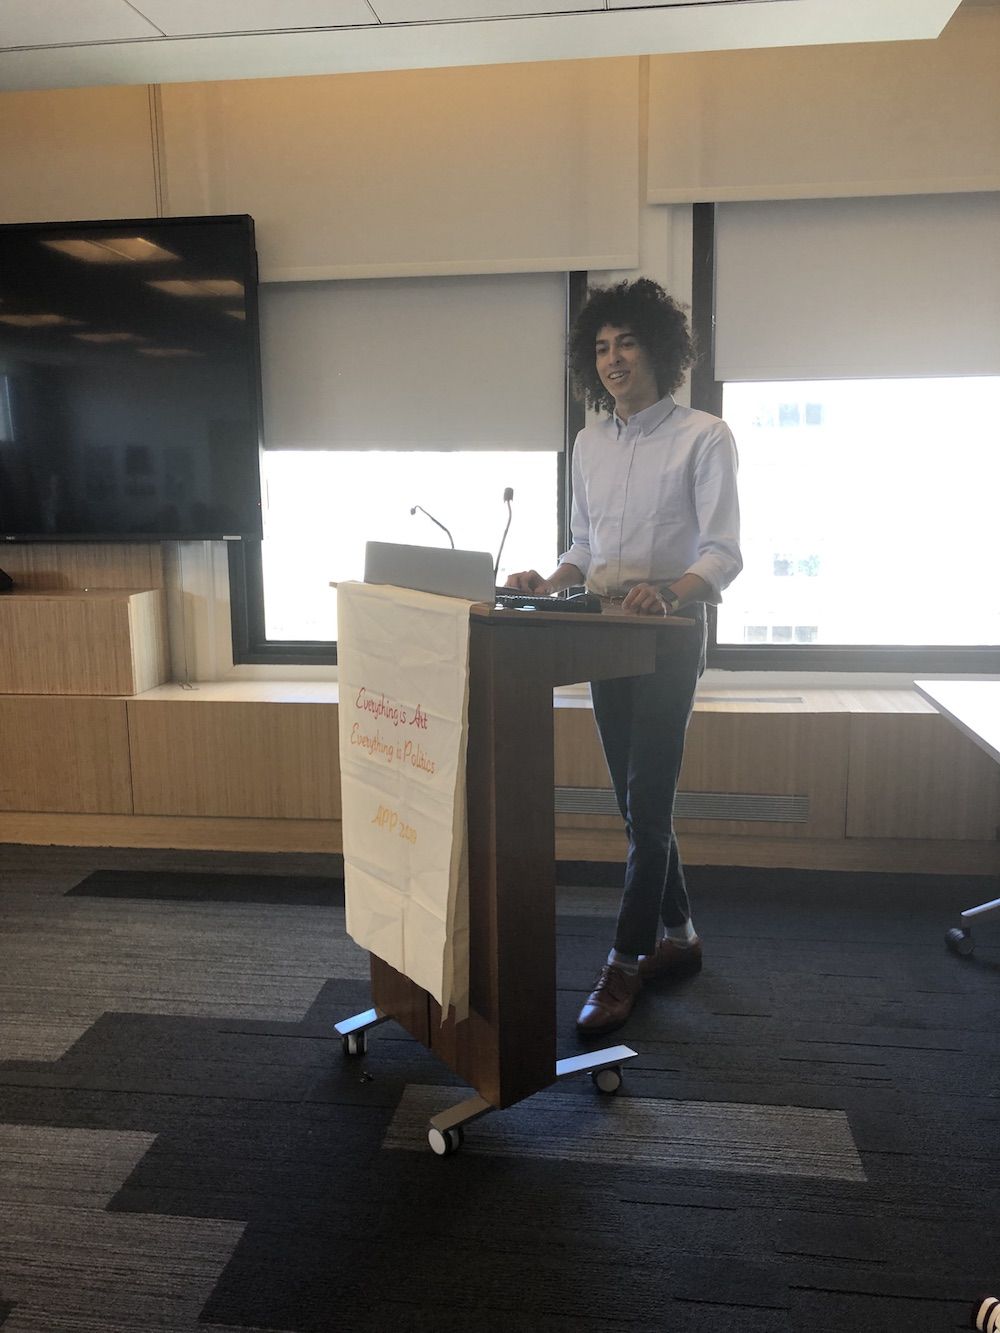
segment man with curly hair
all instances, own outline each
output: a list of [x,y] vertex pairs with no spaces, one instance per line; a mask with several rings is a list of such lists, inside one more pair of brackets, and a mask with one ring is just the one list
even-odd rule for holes
[[719,418],[677,404],[672,396],[695,358],[685,313],[657,283],[644,278],[593,291],[570,332],[569,359],[578,390],[590,406],[609,415],[578,434],[573,455],[572,544],[548,578],[531,569],[510,576],[507,585],[537,595],[579,584],[639,615],[681,614],[696,624],[664,635],[653,674],[591,683],[594,713],[628,839],[628,855],[614,944],[576,1021],[580,1034],[594,1037],[617,1029],[628,1019],[644,983],[671,979],[699,970],[703,951],[692,922],[683,868],[673,827],[673,804],[695,689],[705,663],[705,603],[719,603],[722,591],[741,570],[735,446],[730,430]]

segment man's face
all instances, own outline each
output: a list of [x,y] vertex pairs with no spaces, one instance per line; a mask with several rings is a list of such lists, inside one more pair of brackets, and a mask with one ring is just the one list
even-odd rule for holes
[[632,412],[639,411],[657,401],[660,397],[654,370],[645,351],[630,328],[606,325],[598,331],[595,345],[596,367],[599,378],[618,406]]

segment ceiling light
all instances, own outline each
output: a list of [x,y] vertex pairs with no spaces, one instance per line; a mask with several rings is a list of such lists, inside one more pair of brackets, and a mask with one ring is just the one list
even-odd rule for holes
[[85,262],[106,264],[145,263],[178,260],[180,256],[139,236],[124,236],[98,240],[80,239],[46,240],[41,243],[50,248]]
[[148,285],[173,295],[188,297],[225,297],[242,296],[244,292],[243,285],[234,279],[178,279],[176,280],[150,280]]
[[186,348],[144,347],[137,349],[141,355],[157,358],[181,358],[202,355],[192,349]]
[[108,344],[134,342],[140,340],[136,334],[125,332],[88,332],[73,334],[76,339],[96,344]]
[[0,322],[13,326],[26,328],[37,327],[49,327],[73,325],[80,325],[83,321],[76,320],[52,313],[41,313],[29,315],[0,315]]
[[210,295],[224,297],[242,297],[244,293],[243,284],[233,279],[204,279],[197,284]]

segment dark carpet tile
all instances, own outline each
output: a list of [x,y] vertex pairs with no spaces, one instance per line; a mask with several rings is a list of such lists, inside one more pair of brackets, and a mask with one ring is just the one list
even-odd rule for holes
[[556,861],[556,885],[584,888],[596,887],[620,890],[623,880],[625,867],[624,863],[608,862]]
[[[364,1059],[346,1060],[332,1024],[370,1006],[366,981],[332,977],[274,1018],[206,1017],[154,1012],[142,956],[170,934],[171,900],[213,901],[212,932],[238,921],[246,903],[339,908],[335,875],[278,875],[278,865],[240,865],[207,882],[205,865],[184,864],[182,891],[165,864],[145,865],[145,890],[124,860],[73,889],[73,922],[91,897],[147,897],[151,908],[121,916],[122,969],[133,969],[143,1013],[111,1008],[88,1022],[58,1058],[0,1062],[0,1132],[8,1131],[29,1239],[31,1210],[61,1209],[76,1187],[44,1163],[46,1133],[91,1132],[94,1183],[79,1196],[96,1224],[140,1229],[176,1223],[225,1233],[225,1257],[196,1301],[200,1321],[240,1329],[534,1333],[597,1333],[598,1329],[693,1333],[737,1327],[741,1333],[866,1333],[898,1327],[917,1333],[965,1328],[972,1297],[995,1278],[998,1247],[998,972],[986,943],[970,965],[945,952],[941,937],[951,912],[985,896],[980,881],[694,869],[690,879],[707,958],[700,976],[644,994],[629,1026],[612,1036],[640,1052],[626,1067],[624,1090],[596,1121],[614,1149],[615,1117],[656,1107],[648,1150],[621,1164],[602,1159],[599,1135],[576,1157],[546,1159],[531,1152],[530,1135],[592,1110],[594,1094],[587,1078],[513,1110],[529,1128],[519,1150],[474,1151],[499,1116],[470,1127],[468,1149],[451,1160],[382,1143],[410,1089],[453,1088],[455,1103],[466,1095],[452,1074],[394,1023],[377,1029]],[[696,1101],[724,1119],[730,1108],[800,1108],[845,1128],[863,1170],[845,1178],[738,1174],[725,1154],[709,1168],[668,1152],[671,1111]],[[592,893],[581,877],[571,899],[585,906],[559,917],[559,1055],[587,1049],[574,1030],[576,1012],[608,947],[617,894],[596,872]],[[47,1022],[80,975],[60,967],[72,927],[51,936],[51,974],[38,980]],[[296,976],[294,943],[267,975],[268,995]],[[253,980],[254,950],[243,934],[231,955]],[[110,1160],[126,1163],[111,1179],[101,1162],[103,1134]],[[0,1275],[0,1324],[13,1309]],[[112,1265],[105,1326],[115,1326]],[[150,1135],[129,1154],[123,1132]],[[163,900],[164,937],[157,935],[155,900]],[[291,929],[289,914],[275,913],[276,929]],[[20,1049],[31,1049],[30,1014]]]
[[906,1292],[899,1294],[806,1289],[791,1292],[791,1311],[795,1329],[818,1333],[884,1333],[890,1329],[904,1330],[908,1333],[950,1333],[954,1330],[969,1328],[969,1310],[971,1302],[961,1299],[914,1298]]
[[[487,1238],[477,1227],[475,1199],[465,1209],[428,1206],[429,1181],[425,1179],[420,1224],[414,1228],[408,1211],[405,1230],[398,1229],[404,1219],[390,1209],[383,1211],[381,1225],[367,1233],[314,1230],[293,1239],[261,1228],[245,1236],[205,1309],[204,1318],[304,1329],[353,1328],[368,1306],[385,1294],[414,1307],[462,1311],[473,1328],[477,1309],[505,1315],[515,1329],[524,1311],[540,1321],[572,1318],[582,1327],[613,1323],[629,1312],[657,1312],[670,1289],[655,1244],[627,1246],[627,1234],[614,1234],[605,1254],[582,1265],[575,1261],[580,1248],[555,1236],[528,1246],[513,1226]],[[338,1280],[331,1284],[331,1267],[337,1271]],[[360,1327],[379,1327],[373,1320]],[[387,1188],[383,1179],[372,1183]]]
[[697,908],[702,906],[700,895],[703,891],[713,901],[724,899],[742,900],[752,911],[760,905],[779,906],[784,902],[795,912],[804,904],[811,910],[828,902],[840,909],[937,911],[943,903],[962,902],[965,906],[981,901],[984,887],[989,888],[989,879],[975,875],[920,875],[900,873],[699,866],[686,867],[685,871]]
[[256,852],[138,848],[51,846],[0,843],[0,871],[12,870],[45,875],[76,871],[82,875],[105,869],[121,868],[131,871],[163,871],[171,873],[196,872],[277,875],[281,876],[304,875],[343,878],[343,856],[337,853],[285,852]]
[[207,902],[267,903],[294,906],[344,905],[344,886],[342,878],[310,876],[149,871],[104,869],[92,873],[68,891],[67,896],[86,896],[102,898]]

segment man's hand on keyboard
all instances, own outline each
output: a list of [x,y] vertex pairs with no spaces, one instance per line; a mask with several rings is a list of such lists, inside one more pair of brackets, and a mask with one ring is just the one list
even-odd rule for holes
[[550,596],[554,590],[552,584],[546,580],[536,570],[529,570],[511,574],[507,579],[505,587],[536,596]]

